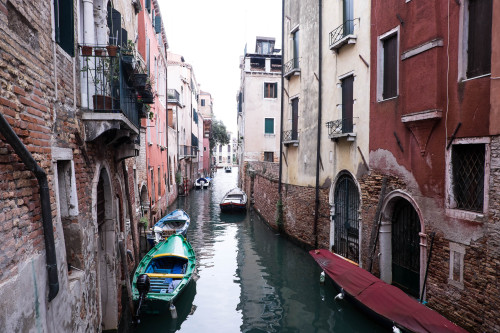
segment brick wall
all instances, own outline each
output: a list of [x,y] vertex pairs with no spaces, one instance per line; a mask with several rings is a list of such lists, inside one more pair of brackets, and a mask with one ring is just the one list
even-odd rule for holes
[[[240,180],[242,187],[248,195],[254,207],[270,226],[277,230],[281,230],[293,240],[308,247],[314,247],[316,240],[314,232],[315,187],[310,187],[298,186],[286,184],[282,184],[282,192],[283,218],[282,225],[278,225],[278,217],[277,206],[279,199],[278,188],[279,164],[270,162],[244,162],[243,169]],[[328,199],[329,189],[320,187],[319,204],[319,216],[317,224],[318,247],[328,248],[329,240],[329,209]]]

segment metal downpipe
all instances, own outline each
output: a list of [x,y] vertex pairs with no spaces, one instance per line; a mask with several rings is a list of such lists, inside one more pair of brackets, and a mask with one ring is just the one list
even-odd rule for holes
[[318,0],[319,21],[318,28],[319,37],[318,62],[318,103],[317,144],[316,169],[315,197],[314,229],[315,244],[314,245],[316,249],[318,246],[318,229],[319,207],[319,174],[321,139],[321,130],[322,108],[322,52],[322,0]]
[[34,174],[38,181],[39,187],[44,235],[46,254],[47,267],[49,286],[48,302],[52,301],[58,293],[59,289],[59,284],[58,280],[55,247],[49,189],[46,172],[40,167],[2,114],[0,112],[0,132],[4,137],[7,143],[9,143],[26,167]]

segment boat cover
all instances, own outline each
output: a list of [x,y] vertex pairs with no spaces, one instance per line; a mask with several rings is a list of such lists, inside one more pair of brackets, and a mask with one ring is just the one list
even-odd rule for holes
[[185,221],[190,220],[189,215],[184,211],[180,209],[177,209],[160,219],[155,225],[160,226],[166,222],[175,221]]
[[413,298],[409,296],[400,289],[384,282],[365,270],[335,254],[327,250],[322,249],[309,251],[311,255],[321,267],[334,281],[338,285],[347,293],[363,304],[377,314],[413,332],[430,332],[434,333],[447,332],[455,332],[466,333],[467,331],[457,326],[435,311],[423,305]]

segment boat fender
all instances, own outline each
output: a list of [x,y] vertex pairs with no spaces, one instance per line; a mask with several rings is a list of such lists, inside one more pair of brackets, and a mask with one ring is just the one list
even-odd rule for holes
[[320,284],[324,284],[325,282],[325,273],[323,270],[320,275]]
[[392,328],[393,333],[401,333],[401,330],[397,327],[394,325]]
[[170,309],[171,317],[174,319],[178,318],[177,317],[177,313],[175,305],[172,302],[170,305]]
[[343,288],[342,288],[340,293],[336,295],[334,299],[337,300],[337,299],[342,300],[344,299],[344,292]]

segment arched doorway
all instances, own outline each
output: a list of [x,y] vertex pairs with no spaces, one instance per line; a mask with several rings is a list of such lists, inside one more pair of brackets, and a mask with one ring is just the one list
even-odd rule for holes
[[359,203],[360,201],[358,188],[352,177],[346,173],[340,175],[335,185],[334,196],[334,212],[332,221],[333,223],[333,251],[338,254],[355,262],[359,262]]
[[96,213],[98,229],[97,248],[99,272],[99,282],[101,313],[101,324],[103,329],[117,329],[117,324],[118,307],[117,298],[117,291],[115,267],[116,249],[116,234],[112,203],[111,186],[110,179],[104,167],[100,172],[97,185],[96,206]]
[[420,238],[419,233],[421,228],[420,221],[418,214],[410,202],[400,197],[395,203],[391,221],[392,227],[391,233],[392,255],[392,283],[407,293],[415,297],[419,298],[420,276]]

